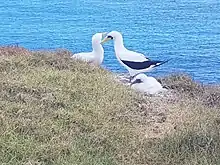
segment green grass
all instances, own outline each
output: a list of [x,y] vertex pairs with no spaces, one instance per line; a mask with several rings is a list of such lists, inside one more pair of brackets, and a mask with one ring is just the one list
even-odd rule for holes
[[[190,80],[172,76],[162,80],[167,86],[173,89],[173,95],[161,97],[142,96],[114,80],[112,73],[95,66],[90,66],[82,62],[71,60],[69,51],[47,52],[29,52],[25,51],[25,55],[14,47],[12,53],[7,51],[5,47],[0,53],[0,150],[0,164],[25,165],[45,165],[49,164],[82,165],[92,164],[97,165],[131,164],[160,165],[177,165],[196,164],[212,165],[220,163],[220,140],[219,93],[219,87],[203,87]],[[179,88],[184,89],[178,93]]]

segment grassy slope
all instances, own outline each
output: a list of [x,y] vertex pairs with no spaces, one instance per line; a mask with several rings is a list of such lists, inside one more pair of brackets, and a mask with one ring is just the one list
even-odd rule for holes
[[[102,69],[72,60],[66,52],[50,53],[36,53],[30,55],[15,51],[16,56],[0,56],[0,150],[0,164],[60,164],[129,164],[160,164],[164,165],[189,164],[218,164],[220,160],[220,120],[218,112],[219,106],[218,102],[219,96],[218,90],[206,90],[192,82],[174,77],[161,80],[174,89],[175,96],[158,97],[142,96],[137,94],[123,85],[113,81],[113,75]],[[179,88],[184,90],[180,93],[175,92]],[[0,50],[0,54],[6,54]]]

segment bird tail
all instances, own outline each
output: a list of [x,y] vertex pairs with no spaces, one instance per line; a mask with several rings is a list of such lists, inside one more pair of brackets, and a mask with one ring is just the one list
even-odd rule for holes
[[154,66],[159,66],[170,61],[172,59],[169,59],[165,61],[153,61],[157,64]]

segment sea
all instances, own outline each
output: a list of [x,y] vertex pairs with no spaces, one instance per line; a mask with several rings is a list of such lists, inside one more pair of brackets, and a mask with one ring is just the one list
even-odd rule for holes
[[[32,50],[37,50],[42,49],[51,50],[63,48],[67,49],[74,53],[86,51],[91,51],[91,39],[92,35],[98,32],[109,32],[113,30],[121,32],[124,38],[124,43],[127,48],[141,53],[153,60],[170,60],[169,62],[158,67],[147,74],[151,76],[161,77],[173,74],[183,73],[188,74],[195,80],[205,84],[219,84],[220,80],[220,0],[7,0],[0,2],[0,45],[19,45]],[[113,42],[104,43],[105,57],[102,66],[103,67],[115,73],[128,73],[117,61],[114,53]]]

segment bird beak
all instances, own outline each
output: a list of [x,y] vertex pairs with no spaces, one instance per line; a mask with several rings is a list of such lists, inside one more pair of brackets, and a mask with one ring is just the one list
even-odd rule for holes
[[134,80],[136,81],[130,82],[130,86],[133,86],[131,85],[135,84],[143,83],[143,81],[139,79]]
[[102,38],[107,37],[105,36],[109,33],[105,32],[102,32]]
[[110,38],[105,37],[101,42],[101,44],[102,44],[112,39]]
[[136,83],[136,80],[132,82],[130,82],[130,86],[131,86]]

